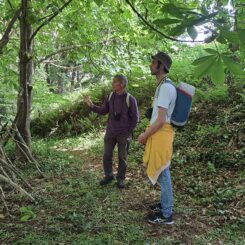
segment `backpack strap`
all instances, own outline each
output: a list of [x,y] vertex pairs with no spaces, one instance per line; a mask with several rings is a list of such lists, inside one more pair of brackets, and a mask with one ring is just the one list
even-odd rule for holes
[[165,83],[168,83],[175,87],[176,90],[177,88],[176,84],[172,81],[170,79],[166,78],[164,82],[164,79],[159,85],[157,88],[156,95],[155,97],[158,98],[161,86]]
[[108,102],[109,102],[113,94],[113,92],[111,92],[108,97]]
[[[130,98],[131,94],[129,93],[127,93],[126,98],[126,103],[128,108],[130,108]],[[109,102],[113,94],[113,92],[111,92],[108,97],[108,102]]]
[[129,109],[130,107],[130,98],[131,94],[129,93],[127,93],[126,99],[126,103],[128,107]]
[[171,84],[172,85],[176,88],[177,88],[176,84],[171,80],[170,79],[166,79],[166,81],[164,82]]

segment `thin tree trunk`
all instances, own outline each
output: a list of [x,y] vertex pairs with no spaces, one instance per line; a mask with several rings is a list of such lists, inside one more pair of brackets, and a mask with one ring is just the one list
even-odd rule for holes
[[32,103],[32,86],[33,64],[32,54],[33,52],[33,40],[30,39],[32,35],[32,30],[31,25],[28,21],[28,16],[30,8],[30,0],[22,0],[22,14],[20,18],[20,47],[19,62],[19,66],[20,76],[19,74],[20,90],[18,95],[17,110],[17,114],[16,125],[20,135],[22,139],[21,140],[17,133],[16,137],[19,143],[23,140],[26,145],[16,143],[17,149],[17,158],[24,160],[31,153],[30,149],[31,145],[30,120],[31,107]]
[[75,88],[75,83],[76,75],[76,71],[74,68],[72,71],[71,82],[71,84],[70,91],[73,92]]

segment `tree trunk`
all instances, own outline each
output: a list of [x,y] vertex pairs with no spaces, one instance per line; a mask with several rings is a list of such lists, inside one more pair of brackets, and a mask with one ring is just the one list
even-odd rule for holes
[[49,73],[49,65],[47,62],[44,66],[45,71],[46,73],[46,75],[47,79],[46,77],[47,83],[50,87],[52,84]]
[[30,148],[31,150],[31,144],[30,121],[30,117],[32,102],[32,86],[33,64],[32,54],[33,52],[33,38],[31,41],[32,30],[31,23],[29,23],[28,18],[29,13],[30,9],[30,0],[22,0],[21,2],[22,14],[20,18],[20,42],[19,65],[19,78],[20,88],[18,96],[17,107],[17,112],[16,121],[17,131],[16,138],[17,142],[16,146],[16,155],[18,159],[25,160],[32,160],[29,158],[32,158]]
[[72,71],[71,79],[71,83],[70,92],[73,92],[75,88],[76,73],[76,71],[74,68]]

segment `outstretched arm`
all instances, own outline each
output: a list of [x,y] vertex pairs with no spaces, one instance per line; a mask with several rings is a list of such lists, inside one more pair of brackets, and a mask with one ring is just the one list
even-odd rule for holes
[[106,98],[102,106],[98,106],[94,105],[90,97],[91,96],[85,96],[84,98],[84,102],[89,106],[92,111],[97,113],[103,115],[107,114],[109,111],[109,106],[108,99]]

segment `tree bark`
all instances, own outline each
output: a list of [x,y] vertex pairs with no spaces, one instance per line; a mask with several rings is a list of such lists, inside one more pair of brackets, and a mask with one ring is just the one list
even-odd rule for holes
[[33,157],[28,155],[31,154],[30,148],[31,146],[30,118],[31,109],[32,101],[32,86],[33,64],[32,54],[33,52],[33,40],[31,40],[32,32],[32,28],[30,22],[28,21],[28,17],[30,9],[31,0],[22,0],[21,5],[22,13],[20,19],[20,42],[19,65],[19,78],[20,88],[18,96],[17,107],[17,112],[16,125],[19,132],[16,136],[17,142],[16,155],[18,159],[24,160],[28,157],[29,159]]
[[77,72],[74,68],[72,71],[71,78],[71,82],[70,91],[73,92],[75,88],[76,73]]

